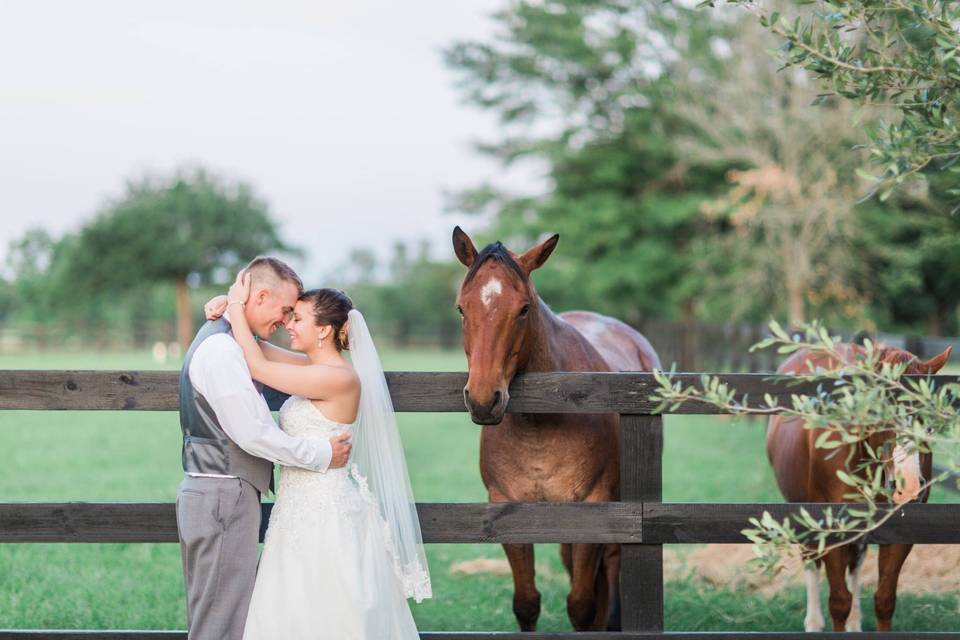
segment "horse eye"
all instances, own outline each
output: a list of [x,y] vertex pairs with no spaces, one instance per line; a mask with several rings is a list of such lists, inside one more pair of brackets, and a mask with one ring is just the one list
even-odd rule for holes
[[457,310],[462,317],[464,314],[462,307],[459,305],[456,306]]
[[529,311],[529,304],[527,304],[522,307],[519,314],[519,317],[526,317]]

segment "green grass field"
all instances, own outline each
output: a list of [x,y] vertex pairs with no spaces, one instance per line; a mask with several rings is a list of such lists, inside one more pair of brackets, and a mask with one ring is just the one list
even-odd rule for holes
[[[0,447],[7,463],[0,467],[0,501],[173,501],[181,477],[179,428],[176,413],[60,412],[0,411]],[[0,628],[184,628],[185,614],[179,552],[177,545],[123,544],[112,545],[0,544]],[[716,417],[669,416],[665,427],[664,501],[780,502],[764,452],[763,423]],[[512,583],[508,574],[451,574],[451,565],[466,560],[504,557],[499,545],[431,545],[428,549],[435,599],[412,608],[422,630],[515,630],[511,609]],[[479,431],[464,414],[401,414],[399,419],[416,496],[419,501],[473,502],[486,500],[477,465]],[[666,623],[669,630],[800,630],[804,613],[802,588],[790,589],[768,600],[750,591],[710,587],[690,574],[666,584]],[[176,367],[159,365],[144,353],[0,355],[0,368],[151,369]],[[960,602],[953,592],[936,596],[900,595],[895,622],[896,629],[955,630],[960,624]],[[539,627],[545,631],[570,630],[564,607],[568,582],[554,545],[537,545],[537,567],[544,606]],[[461,352],[389,351],[382,354],[385,368],[395,370],[464,370],[464,358]],[[865,629],[873,628],[872,593],[864,592]],[[936,501],[956,501],[954,496],[941,491]]]

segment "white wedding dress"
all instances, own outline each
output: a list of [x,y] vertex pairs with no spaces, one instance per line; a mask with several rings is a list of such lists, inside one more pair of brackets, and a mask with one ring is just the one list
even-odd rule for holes
[[[404,585],[398,574],[390,532],[366,483],[354,464],[320,473],[283,466],[245,627],[244,640],[418,640],[419,635],[404,593],[419,593],[419,585]],[[286,401],[280,411],[280,428],[294,436],[310,439],[326,439],[356,427],[328,419],[310,400],[295,396]],[[429,591],[429,577],[424,573],[425,587]]]

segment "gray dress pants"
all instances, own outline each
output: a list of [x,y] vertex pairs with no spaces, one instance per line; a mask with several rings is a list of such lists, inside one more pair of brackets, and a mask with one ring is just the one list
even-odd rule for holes
[[259,492],[251,484],[236,478],[211,478],[186,476],[180,486],[176,504],[177,523],[180,542],[187,601],[188,640],[241,640],[255,580],[258,561],[258,543],[261,515]]

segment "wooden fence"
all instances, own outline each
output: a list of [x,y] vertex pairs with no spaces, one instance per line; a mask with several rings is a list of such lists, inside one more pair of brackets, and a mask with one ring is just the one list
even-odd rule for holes
[[[664,632],[662,544],[741,543],[747,519],[768,510],[780,519],[798,509],[798,504],[668,504],[661,501],[663,437],[662,421],[649,397],[657,386],[649,373],[550,373],[519,376],[511,386],[509,411],[535,413],[619,413],[621,417],[621,503],[586,503],[417,504],[424,538],[427,543],[578,542],[620,543],[622,547],[621,603],[623,631],[614,633],[422,632],[423,640],[503,640],[680,638],[694,640],[728,638],[783,639],[811,637],[806,633]],[[14,503],[0,503],[0,543],[102,542],[177,542],[174,504],[145,503]],[[177,372],[69,371],[1,371],[0,376],[0,410],[177,410]],[[398,412],[464,412],[462,394],[467,374],[389,372],[386,377]],[[873,542],[960,543],[960,505],[910,504],[869,538]],[[92,640],[185,640],[183,631],[97,631],[0,629],[0,640]],[[769,393],[787,405],[791,393],[813,391],[813,386],[789,385],[760,374],[722,374],[722,381],[755,399]],[[960,632],[940,633],[888,632],[883,638],[960,638]],[[698,403],[686,403],[675,413],[716,414],[717,409]],[[688,383],[699,382],[699,373],[680,376]],[[826,505],[804,505],[815,515]],[[846,637],[827,632],[817,637]],[[263,505],[266,524],[270,504]]]

